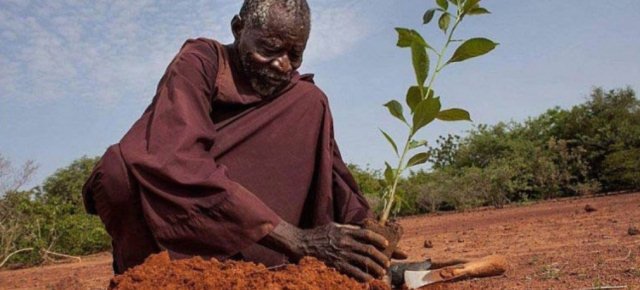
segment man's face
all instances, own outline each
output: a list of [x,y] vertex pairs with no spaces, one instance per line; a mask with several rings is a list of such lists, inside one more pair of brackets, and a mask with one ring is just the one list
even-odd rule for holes
[[293,71],[299,68],[302,63],[302,58],[310,30],[295,19],[277,17],[277,7],[275,11],[271,11],[268,21],[262,28],[255,28],[244,25],[240,28],[233,27],[236,38],[236,45],[243,69],[255,91],[262,96],[268,96],[282,88],[290,82]]

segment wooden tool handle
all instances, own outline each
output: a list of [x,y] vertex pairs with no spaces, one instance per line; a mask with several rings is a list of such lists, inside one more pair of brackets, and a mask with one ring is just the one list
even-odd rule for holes
[[457,268],[453,269],[454,277],[483,277],[499,275],[503,274],[506,271],[507,263],[506,259],[500,255],[491,255],[478,260],[463,264],[461,268]]

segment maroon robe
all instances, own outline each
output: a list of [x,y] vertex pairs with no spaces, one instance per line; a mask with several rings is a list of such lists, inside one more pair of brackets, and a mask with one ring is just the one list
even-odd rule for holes
[[113,240],[114,267],[118,273],[140,263],[151,253],[166,249],[175,257],[198,255],[223,259],[231,257],[273,265],[287,261],[283,255],[261,246],[256,243],[271,231],[282,219],[301,228],[310,228],[334,221],[340,223],[358,223],[370,215],[369,208],[341,157],[333,135],[333,125],[326,96],[313,83],[310,76],[299,76],[296,71],[290,84],[273,97],[263,98],[254,92],[238,70],[240,66],[234,50],[209,39],[188,40],[167,69],[159,84],[152,103],[119,143],[109,148],[85,185],[83,194],[87,210],[100,216]]

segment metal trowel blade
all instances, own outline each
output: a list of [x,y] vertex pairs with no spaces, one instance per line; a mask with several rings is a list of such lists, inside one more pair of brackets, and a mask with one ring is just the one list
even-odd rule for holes
[[429,284],[439,281],[438,278],[441,278],[437,275],[430,275],[433,271],[428,270],[424,271],[405,271],[404,275],[405,285],[410,289],[415,289],[423,286]]

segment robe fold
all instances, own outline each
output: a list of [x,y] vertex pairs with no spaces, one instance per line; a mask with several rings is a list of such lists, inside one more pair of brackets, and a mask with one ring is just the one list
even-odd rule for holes
[[87,210],[100,216],[113,240],[115,272],[121,272],[139,263],[152,252],[165,249],[174,257],[202,256],[222,259],[236,258],[273,265],[287,261],[286,256],[256,244],[282,220],[302,228],[310,228],[332,222],[357,224],[372,213],[343,161],[333,135],[332,119],[326,96],[312,81],[311,76],[294,74],[291,83],[272,96],[264,98],[255,93],[238,69],[240,65],[233,49],[208,39],[188,40],[168,67],[157,88],[156,94],[151,104],[118,144],[110,146],[82,190]]

